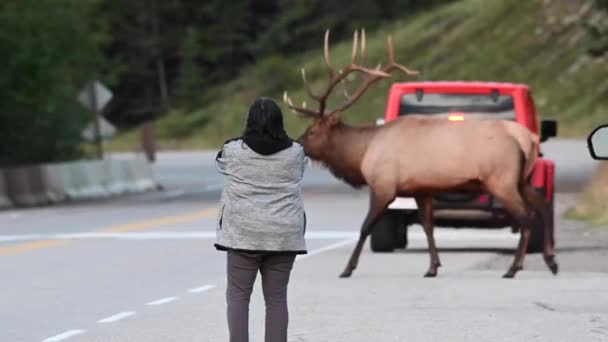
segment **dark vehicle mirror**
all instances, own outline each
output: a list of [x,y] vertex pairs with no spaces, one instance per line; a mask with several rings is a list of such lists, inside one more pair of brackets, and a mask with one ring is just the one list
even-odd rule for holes
[[541,123],[540,138],[540,142],[543,142],[547,140],[552,137],[556,137],[557,135],[557,124],[556,120],[542,120]]
[[592,158],[602,160],[608,160],[608,125],[603,125],[594,129],[589,135],[587,139],[587,144]]

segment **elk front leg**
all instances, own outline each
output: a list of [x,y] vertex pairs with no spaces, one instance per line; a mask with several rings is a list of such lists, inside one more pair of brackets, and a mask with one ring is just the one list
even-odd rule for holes
[[438,268],[441,266],[434,238],[433,208],[432,207],[432,197],[428,196],[423,197],[416,197],[416,202],[419,209],[419,217],[426,236],[430,254],[430,265],[425,277],[436,277]]
[[385,209],[392,200],[392,198],[385,196],[379,196],[373,193],[372,193],[368,212],[364,221],[361,227],[359,239],[344,270],[340,276],[340,278],[346,278],[351,276],[358,263],[359,258],[366,239],[369,234]]
[[[531,231],[530,224],[526,222],[520,226],[520,238],[517,249],[513,264],[503,276],[503,278],[514,278],[517,272],[523,269],[523,263],[527,248]],[[530,221],[526,219],[525,221]]]

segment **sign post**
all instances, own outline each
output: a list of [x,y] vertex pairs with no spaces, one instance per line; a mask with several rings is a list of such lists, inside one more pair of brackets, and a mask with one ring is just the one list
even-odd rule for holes
[[98,159],[103,159],[103,147],[101,139],[100,128],[99,119],[98,121],[99,114],[99,110],[97,102],[97,98],[95,90],[94,83],[89,83],[88,88],[89,101],[91,105],[91,108],[94,114],[94,120],[93,118],[94,127],[96,151],[96,155]]
[[100,117],[103,109],[112,97],[112,93],[103,84],[98,81],[89,82],[79,93],[78,99],[86,108],[90,109],[93,113],[94,142],[96,146],[96,157],[99,159],[103,159],[103,149],[101,132],[100,121]]
[[151,121],[147,121],[142,125],[141,134],[142,146],[148,161],[151,162],[155,162],[156,158],[155,154],[156,150],[155,136],[153,122]]

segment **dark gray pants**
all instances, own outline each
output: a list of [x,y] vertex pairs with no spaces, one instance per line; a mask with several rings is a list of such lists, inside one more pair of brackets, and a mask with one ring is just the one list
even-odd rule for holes
[[230,342],[249,342],[248,324],[249,318],[249,308],[250,298],[258,271],[260,271],[262,279],[262,286],[266,307],[265,334],[265,342],[287,342],[288,313],[287,300],[287,288],[292,267],[295,260],[295,255],[281,254],[258,254],[227,251],[227,288],[226,292],[228,325],[230,336]]

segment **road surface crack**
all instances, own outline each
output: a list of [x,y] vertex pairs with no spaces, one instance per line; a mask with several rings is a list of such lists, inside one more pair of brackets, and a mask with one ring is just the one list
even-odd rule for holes
[[[592,333],[606,337],[608,337],[608,326],[602,325],[598,326],[597,326],[592,329],[591,330]],[[595,324],[593,325],[596,325],[602,322],[601,318],[597,317],[593,317],[590,322]]]
[[549,305],[539,301],[534,304],[541,308],[545,310],[553,312],[557,311],[556,309],[550,306]]

